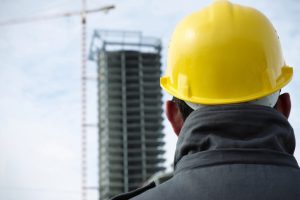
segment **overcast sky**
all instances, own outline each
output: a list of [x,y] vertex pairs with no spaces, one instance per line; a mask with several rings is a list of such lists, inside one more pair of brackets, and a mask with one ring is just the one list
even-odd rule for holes
[[[0,26],[0,89],[1,93],[0,104],[0,199],[11,200],[55,200],[60,199],[69,200],[80,200],[80,46],[80,17],[68,18],[10,26]],[[90,15],[88,19],[88,44],[90,43],[92,34],[95,29],[133,30],[142,31],[144,35],[161,38],[163,43],[163,55],[162,62],[165,67],[167,45],[170,35],[176,24],[182,17],[191,12],[199,9],[211,2],[207,0],[192,0],[188,1],[170,0],[104,0],[100,1],[88,0],[88,8],[94,8],[113,3],[117,8],[106,15],[101,13]],[[256,7],[267,15],[271,19],[279,34],[287,64],[294,67],[294,77],[291,84],[283,90],[291,93],[293,105],[290,121],[294,128],[298,141],[300,129],[300,72],[299,68],[300,64],[300,2],[296,0],[232,0],[236,2]],[[0,21],[56,13],[80,9],[81,2],[72,0],[37,1],[33,0],[1,0],[0,13]],[[90,128],[88,132],[89,156],[89,186],[97,186],[97,131]],[[88,122],[93,123],[97,122],[96,101],[96,82],[90,82],[88,86]],[[171,165],[177,139],[165,121],[167,167]],[[96,65],[89,60],[88,71],[89,75],[95,75]],[[97,199],[96,191],[89,191],[89,199]],[[296,158],[300,160],[300,152],[299,147],[296,152]],[[166,94],[165,99],[169,98]]]

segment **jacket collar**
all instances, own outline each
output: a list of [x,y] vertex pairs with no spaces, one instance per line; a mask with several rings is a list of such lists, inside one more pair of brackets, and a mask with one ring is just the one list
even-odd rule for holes
[[[254,163],[261,159],[262,162],[266,162],[267,157],[258,158],[261,153],[271,153],[277,163],[276,158],[281,157],[289,157],[293,158],[293,165],[298,166],[293,156],[295,148],[295,138],[293,130],[286,118],[279,112],[272,108],[256,105],[226,105],[224,106],[212,106],[201,108],[191,113],[185,122],[179,135],[176,148],[174,164],[175,168],[179,161],[184,157],[196,157],[192,154],[202,155],[203,160],[202,164],[208,163],[212,164],[216,162],[232,160],[236,162],[243,160],[246,162],[251,162],[251,154]],[[221,154],[216,152],[222,152]],[[222,159],[219,157],[221,155]]]

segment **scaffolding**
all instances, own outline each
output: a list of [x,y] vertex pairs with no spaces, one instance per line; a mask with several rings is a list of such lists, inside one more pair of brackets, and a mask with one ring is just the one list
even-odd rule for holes
[[112,196],[135,189],[140,186],[150,177],[157,172],[164,170],[163,132],[162,117],[162,93],[159,84],[159,80],[161,73],[161,65],[160,61],[161,43],[159,39],[148,37],[143,37],[140,32],[108,31],[100,30],[96,30],[92,40],[90,52],[90,59],[96,61],[98,66],[98,88],[99,122],[99,181],[100,199],[104,200],[108,199]]

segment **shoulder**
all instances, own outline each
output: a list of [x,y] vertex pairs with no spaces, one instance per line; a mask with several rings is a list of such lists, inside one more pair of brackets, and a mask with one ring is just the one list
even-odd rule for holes
[[142,187],[130,192],[118,195],[112,198],[111,200],[128,200],[137,196],[140,195],[140,194],[145,192],[150,189],[155,187],[156,186],[155,182],[152,182],[148,184],[143,187]]
[[168,182],[173,176],[173,172],[166,172],[162,173],[157,173],[153,175],[153,176],[149,178],[149,183],[144,186],[135,190],[131,191],[127,193],[121,194],[116,196],[109,200],[120,200],[137,199],[141,199],[139,198],[146,199],[153,199],[153,195],[157,195],[158,191],[160,191],[167,181]]

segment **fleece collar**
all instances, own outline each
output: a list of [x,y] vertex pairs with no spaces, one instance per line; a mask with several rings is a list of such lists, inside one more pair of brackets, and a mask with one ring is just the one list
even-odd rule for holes
[[[253,105],[227,105],[223,106],[214,106],[204,107],[194,111],[190,115],[186,120],[179,135],[175,154],[174,167],[185,156],[193,154],[206,154],[210,152],[226,151],[251,152],[261,151],[266,152],[274,152],[283,155],[292,156],[295,149],[295,138],[293,130],[286,118],[280,113],[274,109],[265,106]],[[209,160],[209,156],[204,159]],[[258,156],[254,154],[254,158]]]

